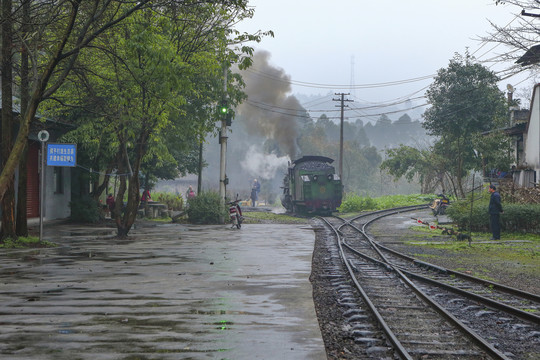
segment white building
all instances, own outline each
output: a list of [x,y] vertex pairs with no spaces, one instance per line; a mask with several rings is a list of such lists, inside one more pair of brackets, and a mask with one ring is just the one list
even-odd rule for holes
[[514,182],[521,187],[536,187],[540,178],[540,83],[534,87],[529,111],[512,111],[511,118],[511,127],[505,130],[507,134],[513,136],[515,140],[514,144],[515,162],[512,168]]

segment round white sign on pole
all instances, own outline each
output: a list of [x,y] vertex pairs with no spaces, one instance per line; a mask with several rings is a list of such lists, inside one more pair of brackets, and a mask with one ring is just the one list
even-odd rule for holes
[[41,142],[45,142],[49,139],[49,135],[48,131],[44,130],[40,130],[38,134],[38,138]]

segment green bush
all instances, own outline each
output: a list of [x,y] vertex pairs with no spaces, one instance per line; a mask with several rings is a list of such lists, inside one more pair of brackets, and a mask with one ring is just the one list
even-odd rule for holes
[[178,195],[170,193],[155,193],[154,192],[153,197],[154,200],[167,205],[168,209],[178,211],[182,210],[184,206],[184,201],[181,195]]
[[202,192],[193,198],[188,199],[187,204],[187,214],[190,222],[197,224],[220,224],[220,218],[226,219],[228,213],[225,207],[221,205],[218,192],[208,191],[206,192]]
[[83,196],[75,199],[70,202],[71,214],[70,218],[74,221],[81,222],[94,223],[98,222],[101,218],[102,213],[101,211],[99,202],[88,196]]
[[[503,204],[504,213],[500,215],[501,230],[508,232],[517,232],[540,233],[540,204]],[[489,231],[489,218],[488,207],[489,201],[485,199],[474,203],[471,217],[471,207],[470,200],[465,200],[452,203],[447,210],[448,216],[461,228],[468,229],[470,223],[472,231]]]

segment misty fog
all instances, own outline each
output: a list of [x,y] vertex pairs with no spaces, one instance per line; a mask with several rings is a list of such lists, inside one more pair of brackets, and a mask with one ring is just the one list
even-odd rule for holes
[[[258,50],[254,55],[252,68],[240,72],[246,84],[244,91],[249,97],[235,110],[235,116],[228,130],[226,174],[228,178],[227,195],[230,199],[238,194],[241,199],[248,199],[253,179],[258,179],[261,184],[260,200],[265,200],[270,203],[278,202],[282,184],[289,162],[307,154],[301,154],[297,141],[301,128],[307,124],[316,123],[321,113],[316,109],[310,109],[310,113],[302,107],[297,97],[291,94],[290,76],[286,74],[284,70],[270,64],[270,53]],[[389,146],[417,141],[425,133],[421,126],[418,113],[413,113],[415,120],[404,114],[395,122],[384,116],[379,118],[375,115],[364,119],[347,119],[345,139],[356,139],[362,146],[376,146],[379,150]],[[220,147],[218,137],[214,135],[206,138],[203,157],[208,166],[204,168],[202,176],[203,190],[215,190],[219,189]],[[173,188],[183,194],[188,185],[196,185],[197,181],[196,176],[190,176],[176,182]],[[325,130],[328,141],[338,143],[339,126]],[[331,100],[325,105],[326,109],[335,108],[336,103]],[[334,124],[339,124],[333,112],[329,117]],[[337,160],[337,154],[315,154],[324,155]],[[220,127],[222,122],[218,121],[215,127]]]

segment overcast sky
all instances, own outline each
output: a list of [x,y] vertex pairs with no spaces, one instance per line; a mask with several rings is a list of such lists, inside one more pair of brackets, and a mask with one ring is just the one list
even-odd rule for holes
[[[486,60],[506,50],[502,45],[495,48],[493,43],[482,44],[478,39],[489,34],[492,29],[488,19],[501,26],[510,23],[521,10],[507,5],[496,5],[494,0],[320,0],[250,0],[250,5],[255,7],[255,16],[239,25],[241,31],[274,30],[275,38],[266,38],[254,47],[271,52],[270,64],[290,75],[293,86],[293,93],[312,94],[327,94],[331,92],[352,92],[356,99],[378,102],[383,102],[407,96],[429,85],[432,79],[400,85],[377,87],[371,86],[353,91],[332,85],[355,85],[380,84],[424,77],[436,74],[438,69],[445,68],[456,52],[464,54],[466,48],[480,60]],[[507,83],[517,84],[523,80],[523,75],[519,78],[512,78],[501,82],[500,88],[505,89]],[[494,65],[493,70],[501,70],[505,65]],[[525,87],[530,86],[529,82],[522,82],[519,86]]]

